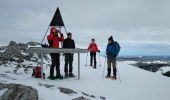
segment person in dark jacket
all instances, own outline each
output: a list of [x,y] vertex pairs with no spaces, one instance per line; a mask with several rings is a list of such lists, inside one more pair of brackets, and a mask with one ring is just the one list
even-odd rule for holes
[[[108,43],[107,48],[106,48],[107,62],[108,66],[107,70],[108,72],[106,78],[108,78],[117,79],[116,74],[117,71],[116,66],[116,55],[112,54],[114,53],[110,51],[113,51],[115,48],[114,41],[112,35],[110,38],[109,36]],[[111,77],[110,73],[111,75],[111,67],[113,67],[113,76]]]
[[[60,54],[58,53],[52,53],[50,54],[52,61],[52,63],[50,67],[50,74],[49,78],[52,79],[58,78],[61,79],[64,77],[62,75],[61,77],[60,70]],[[64,41],[64,37],[62,33],[53,26],[52,26],[50,30],[50,35],[47,36],[47,38],[49,45],[50,48],[59,48],[59,42],[60,42]],[[56,66],[56,78],[54,75],[54,69]],[[57,35],[60,34],[60,37]]]
[[98,47],[96,43],[95,44],[95,39],[91,39],[91,43],[89,45],[88,49],[90,52],[90,66],[93,66],[93,59],[94,61],[94,68],[96,68],[96,62],[97,64],[96,59],[96,52],[100,52],[100,50],[98,50]]
[[[72,66],[73,62],[73,54],[71,53],[66,53],[65,55],[64,53],[65,59],[65,68],[64,66],[65,77],[74,77],[74,74],[72,73],[73,69],[73,64]],[[72,38],[72,33],[69,32],[67,35],[67,37],[64,41],[63,44],[63,48],[71,49],[75,49],[75,43],[73,39]],[[68,68],[68,64],[69,66],[69,71]]]

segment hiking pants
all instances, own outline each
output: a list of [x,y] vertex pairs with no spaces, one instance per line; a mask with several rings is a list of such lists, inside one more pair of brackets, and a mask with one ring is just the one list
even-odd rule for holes
[[111,72],[111,67],[113,67],[113,75],[116,76],[117,69],[116,68],[116,58],[112,58],[114,59],[107,59],[108,70],[107,68],[109,75]]
[[58,53],[52,53],[50,54],[52,61],[52,63],[50,69],[50,76],[54,76],[54,69],[56,66],[56,76],[60,76],[60,54]]
[[73,54],[65,54],[65,68],[64,69],[65,73],[68,73],[68,64],[69,66],[69,73],[72,73],[73,68],[72,63],[73,65]]
[[90,64],[92,67],[93,63],[93,59],[94,61],[94,67],[96,67],[96,52],[90,52]]

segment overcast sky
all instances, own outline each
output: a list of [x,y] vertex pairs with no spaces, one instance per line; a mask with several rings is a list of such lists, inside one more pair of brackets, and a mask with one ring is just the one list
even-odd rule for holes
[[[18,42],[38,41],[39,42],[41,41],[57,7],[59,6],[65,25],[68,31],[73,33],[73,37],[77,45],[87,46],[91,38],[95,38],[100,48],[104,48],[107,43],[107,38],[112,35],[116,41],[120,42],[124,50],[123,54],[127,54],[126,51],[130,51],[133,47],[140,48],[139,47],[147,48],[142,44],[149,45],[148,49],[155,49],[154,45],[158,44],[159,50],[153,52],[159,54],[162,50],[170,51],[169,47],[170,39],[170,0],[0,0],[0,43],[7,43],[11,40],[14,40]],[[133,54],[134,50],[130,52]]]

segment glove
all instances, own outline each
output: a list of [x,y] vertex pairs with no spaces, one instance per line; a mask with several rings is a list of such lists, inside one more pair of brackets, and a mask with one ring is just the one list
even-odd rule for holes
[[100,53],[100,50],[97,51]]
[[63,33],[60,33],[60,36],[63,36]]

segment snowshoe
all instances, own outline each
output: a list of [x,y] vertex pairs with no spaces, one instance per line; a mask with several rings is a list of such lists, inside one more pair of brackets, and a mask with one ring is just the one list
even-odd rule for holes
[[111,78],[111,76],[109,75],[107,75],[106,78]]
[[112,76],[111,78],[112,80],[116,80],[118,78],[116,76]]
[[57,79],[53,76],[49,76],[48,79],[53,80]]
[[56,79],[61,79],[62,81],[63,77],[64,76],[59,75],[58,76],[57,74]]
[[72,73],[69,73],[70,78],[71,77],[75,77],[76,76]]

